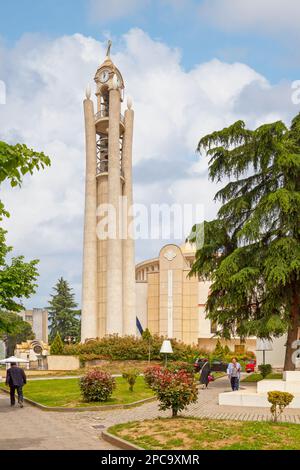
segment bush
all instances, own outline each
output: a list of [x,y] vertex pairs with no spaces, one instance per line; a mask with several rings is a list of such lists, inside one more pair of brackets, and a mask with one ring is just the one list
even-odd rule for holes
[[[120,337],[117,335],[109,335],[98,340],[84,344],[66,345],[64,349],[64,354],[69,355],[77,355],[81,358],[87,358],[91,355],[96,358],[111,360],[148,360],[149,356],[149,338],[138,338],[134,336],[128,336]],[[187,345],[176,340],[172,340],[173,353],[170,358],[171,361],[179,361],[192,362],[194,358],[200,354],[200,350],[195,346]],[[151,338],[151,358],[154,360],[161,360],[164,358],[160,353],[161,346],[164,338],[156,335]]]
[[275,391],[270,391],[272,392],[268,392],[268,400],[272,405],[270,409],[272,414],[273,420],[275,422],[277,422],[278,418],[283,412],[286,406],[288,406],[292,401],[294,397],[293,395],[287,392]]
[[198,396],[196,382],[193,375],[189,374],[184,370],[180,370],[176,372],[172,372],[167,369],[165,369],[157,375],[152,384],[152,387],[155,392],[160,403],[159,408],[163,410],[171,409],[173,418],[177,416],[179,411],[181,411],[190,404],[196,402]]
[[262,364],[258,366],[258,369],[261,374],[263,378],[265,378],[270,374],[272,373],[272,366],[269,364]]
[[144,379],[146,384],[151,388],[153,388],[159,379],[163,374],[164,372],[164,368],[160,366],[149,366],[144,372]]
[[64,344],[58,331],[50,347],[50,354],[53,355],[62,355],[64,352]]
[[80,380],[80,387],[82,395],[84,400],[88,402],[103,402],[108,400],[111,396],[116,386],[115,379],[109,373],[105,372],[98,368],[90,368],[87,372]]
[[124,379],[126,379],[129,385],[129,391],[133,392],[134,386],[136,382],[138,375],[139,377],[139,372],[135,370],[131,370],[131,371],[124,372],[122,376],[123,376]]
[[172,362],[167,364],[167,369],[172,372],[176,372],[180,370],[183,370],[190,374],[194,374],[195,371],[193,363],[183,362]]

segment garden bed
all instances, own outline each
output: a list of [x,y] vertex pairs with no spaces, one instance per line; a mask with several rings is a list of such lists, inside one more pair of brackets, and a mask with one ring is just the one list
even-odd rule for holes
[[[121,377],[116,377],[116,389],[113,393],[111,398],[104,402],[83,402],[81,397],[78,378],[66,379],[35,381],[28,382],[24,389],[24,396],[30,400],[42,405],[49,407],[74,408],[93,407],[100,407],[116,405],[126,405],[155,397],[153,393],[145,384],[143,377],[138,377],[133,392],[129,392],[127,381]],[[0,384],[1,388],[5,388],[4,384]]]
[[[260,381],[264,379],[260,373],[253,373],[247,376],[242,379],[242,382],[255,383]],[[266,376],[266,379],[271,380],[282,380],[283,378],[283,374],[281,373],[271,373]]]
[[300,426],[296,424],[283,423],[240,421],[204,420],[189,418],[181,418],[163,419],[159,419],[115,425],[106,431],[111,434],[146,450],[298,450],[300,439]]

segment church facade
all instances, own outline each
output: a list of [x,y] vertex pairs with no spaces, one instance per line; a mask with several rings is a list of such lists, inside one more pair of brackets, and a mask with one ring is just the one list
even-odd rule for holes
[[[157,258],[144,261],[136,265],[136,305],[137,317],[142,329],[149,328],[151,333],[177,339],[187,344],[198,344],[200,348],[210,351],[214,350],[217,340],[216,335],[216,325],[206,318],[205,307],[211,283],[198,280],[195,276],[189,277],[190,270],[195,258],[195,247],[188,242],[181,246],[170,244],[163,247]],[[232,351],[240,351],[240,338],[234,338],[229,341],[222,343],[228,345]],[[245,349],[255,351],[256,345],[256,338],[248,338],[245,344]]]

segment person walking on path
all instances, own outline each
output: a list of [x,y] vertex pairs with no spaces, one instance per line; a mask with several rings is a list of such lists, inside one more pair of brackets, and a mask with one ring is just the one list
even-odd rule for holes
[[203,389],[208,387],[209,382],[210,368],[210,364],[208,360],[209,359],[204,359],[204,363],[200,371],[200,384],[203,385]]
[[239,386],[241,369],[241,365],[237,362],[237,358],[233,356],[231,363],[228,364],[227,373],[228,376],[231,384],[232,391],[237,391],[239,390]]
[[10,388],[10,396],[11,406],[15,406],[15,391],[17,391],[18,397],[18,402],[20,407],[23,408],[23,386],[27,383],[26,374],[22,368],[18,367],[16,363],[11,363],[11,368],[7,370],[6,379],[6,383]]

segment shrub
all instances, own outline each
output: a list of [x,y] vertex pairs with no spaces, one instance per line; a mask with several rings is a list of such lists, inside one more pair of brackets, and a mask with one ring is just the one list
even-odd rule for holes
[[164,368],[160,366],[149,366],[144,372],[144,379],[146,384],[151,388],[153,388],[160,377],[164,372]]
[[221,344],[220,340],[218,339],[214,350],[213,355],[215,359],[222,360],[225,354],[224,349]]
[[50,354],[53,355],[62,355],[64,352],[64,344],[58,331],[50,347]]
[[[99,356],[103,359],[112,360],[148,360],[149,356],[149,338],[138,338],[134,336],[128,336],[120,337],[117,335],[109,335],[98,340],[84,344],[66,345],[64,349],[64,354],[69,355],[77,355],[81,357],[86,357],[91,354]],[[195,357],[199,356],[200,351],[198,347],[185,344],[176,340],[172,340],[173,353],[170,358],[171,361],[179,361],[192,362]],[[164,357],[160,353],[161,346],[164,338],[156,335],[151,338],[151,358],[154,360],[160,360]]]
[[275,422],[277,422],[278,418],[283,412],[286,406],[288,406],[292,401],[294,397],[293,395],[287,392],[275,391],[270,391],[272,392],[268,392],[268,400],[271,404],[272,405],[270,409],[272,414],[273,420]]
[[183,362],[172,362],[167,364],[167,369],[172,372],[176,372],[180,370],[185,370],[187,373],[192,374],[194,373],[195,369],[194,370],[194,365],[193,363]]
[[263,378],[265,378],[270,374],[272,373],[272,366],[269,364],[262,364],[258,366],[258,370],[259,370]]
[[87,372],[80,380],[80,387],[82,395],[84,400],[88,402],[103,402],[108,400],[111,396],[116,386],[115,379],[109,373],[105,372],[99,368],[90,368]]
[[164,369],[163,373],[160,373],[154,381],[152,387],[155,392],[160,403],[159,408],[163,410],[171,409],[173,418],[177,416],[179,411],[181,411],[190,404],[196,402],[198,396],[196,382],[193,375],[189,374],[184,370],[180,370],[176,372],[172,372],[166,369]]
[[133,392],[133,389],[136,382],[138,375],[139,377],[139,372],[135,370],[131,370],[131,371],[124,372],[123,375],[122,375],[124,379],[126,379],[129,385],[129,391]]

